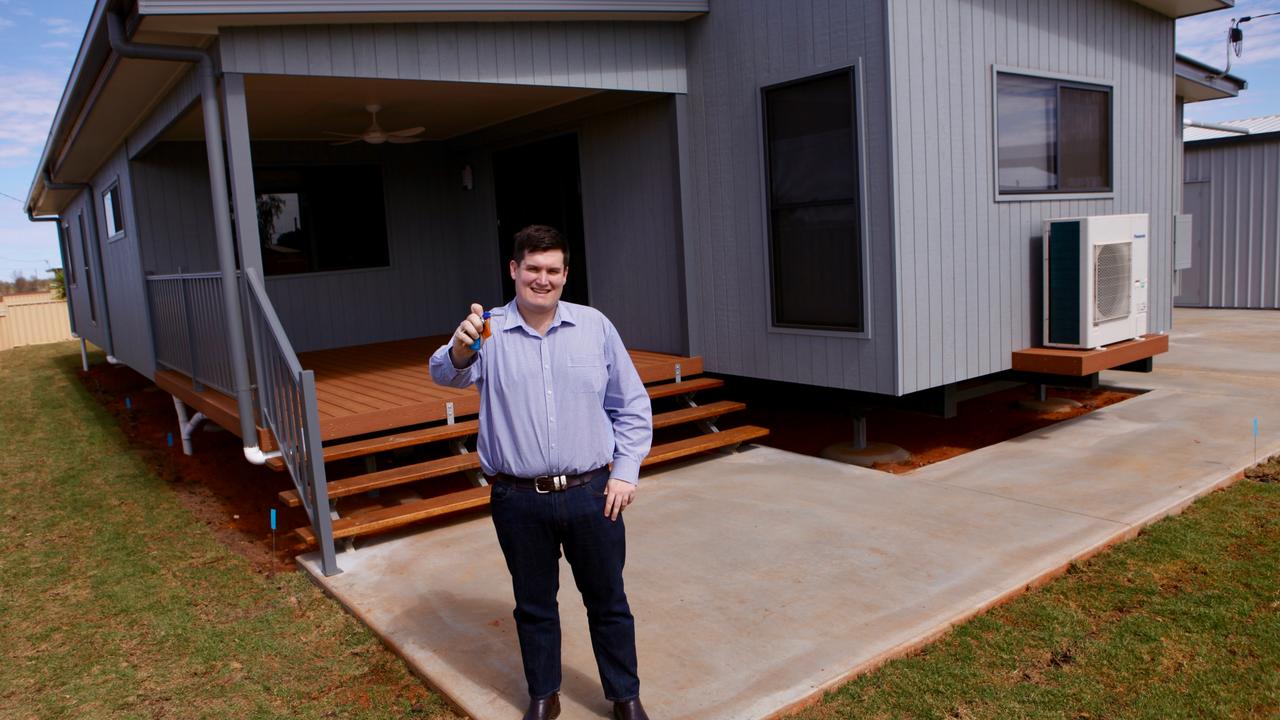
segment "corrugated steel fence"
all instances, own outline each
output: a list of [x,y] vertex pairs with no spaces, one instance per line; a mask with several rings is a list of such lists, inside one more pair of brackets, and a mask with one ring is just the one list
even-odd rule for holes
[[47,293],[37,295],[13,296],[0,300],[0,351],[20,346],[50,343],[72,339],[66,301],[54,299]]

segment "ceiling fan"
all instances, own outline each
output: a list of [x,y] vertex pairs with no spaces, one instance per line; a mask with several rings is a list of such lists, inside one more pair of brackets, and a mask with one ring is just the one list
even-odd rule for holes
[[384,143],[401,144],[421,142],[424,138],[411,137],[425,132],[425,127],[416,127],[392,131],[386,131],[377,123],[377,113],[383,108],[378,104],[365,105],[366,110],[372,114],[372,123],[363,133],[355,134],[328,131],[323,131],[327,134],[344,137],[349,139],[331,143],[335,145],[343,145],[361,141],[375,145]]

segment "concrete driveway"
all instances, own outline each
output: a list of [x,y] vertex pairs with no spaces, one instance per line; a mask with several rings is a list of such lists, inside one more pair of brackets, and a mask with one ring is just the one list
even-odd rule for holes
[[[1007,598],[1227,483],[1254,459],[1253,417],[1260,419],[1259,459],[1280,449],[1280,313],[1261,311],[1176,311],[1170,354],[1158,358],[1153,374],[1107,373],[1103,383],[1147,390],[1144,396],[902,476],[890,475],[760,446],[646,475],[640,503],[628,511],[628,591],[637,620],[642,696],[654,718],[762,718],[786,711],[856,674],[932,639],[956,623]],[[305,569],[474,719],[518,719],[527,703],[513,623],[510,584],[490,521],[485,517],[373,543],[338,557],[343,574],[324,579],[313,556],[302,558]],[[610,706],[601,696],[581,604],[565,566],[561,597],[564,632],[564,718],[608,717]]]

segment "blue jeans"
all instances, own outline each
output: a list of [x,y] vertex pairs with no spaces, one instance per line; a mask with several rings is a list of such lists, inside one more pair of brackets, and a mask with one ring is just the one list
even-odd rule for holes
[[544,494],[494,481],[491,497],[492,517],[512,580],[516,605],[514,613],[530,697],[543,698],[558,691],[561,684],[561,637],[557,598],[561,548],[572,569],[574,579],[586,607],[593,649],[606,698],[616,701],[636,698],[639,692],[633,618],[624,591],[622,573],[625,560],[625,530],[622,517],[613,522],[603,515],[608,470],[602,468],[590,482],[564,491]]

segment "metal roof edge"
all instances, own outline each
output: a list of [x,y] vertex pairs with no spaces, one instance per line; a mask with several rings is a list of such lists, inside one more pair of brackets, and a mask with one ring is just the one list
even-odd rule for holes
[[574,12],[709,13],[710,0],[375,0],[368,2],[342,0],[138,0],[139,13],[145,15],[272,14],[427,12]]

